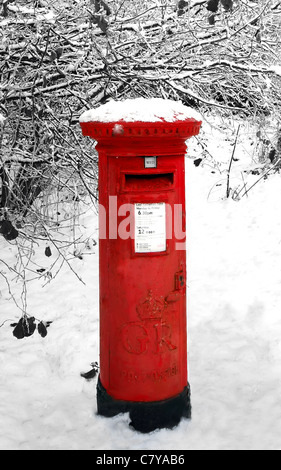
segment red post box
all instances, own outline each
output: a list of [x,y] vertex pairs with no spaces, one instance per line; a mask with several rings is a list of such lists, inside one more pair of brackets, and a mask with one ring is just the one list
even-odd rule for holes
[[96,140],[99,157],[100,259],[100,374],[97,389],[98,413],[105,416],[113,416],[122,412],[130,412],[132,427],[142,432],[149,432],[157,428],[172,427],[178,424],[182,417],[191,417],[190,390],[187,374],[186,287],[185,214],[185,166],[186,140],[200,131],[201,122],[198,114],[178,102],[158,99],[149,100],[137,99],[109,103],[94,110],[87,111],[79,118],[83,134]]

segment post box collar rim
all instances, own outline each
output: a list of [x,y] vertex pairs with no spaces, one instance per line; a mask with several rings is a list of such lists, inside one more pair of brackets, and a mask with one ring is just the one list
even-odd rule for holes
[[167,137],[173,138],[186,139],[198,134],[203,121],[198,121],[194,118],[188,118],[184,120],[178,120],[173,122],[165,121],[150,122],[136,121],[131,122],[123,120],[110,122],[88,121],[82,121],[80,124],[84,136],[89,136],[98,141],[101,140],[107,140],[129,138],[150,138],[152,137],[157,139]]

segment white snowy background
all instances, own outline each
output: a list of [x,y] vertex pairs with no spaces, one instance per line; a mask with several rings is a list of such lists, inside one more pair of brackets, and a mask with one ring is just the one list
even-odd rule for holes
[[[22,312],[15,306],[14,299],[21,307],[24,299],[23,282],[10,270],[18,261],[18,244],[24,242],[20,239],[10,243],[0,237],[0,360],[0,450],[124,450],[128,449],[155,450],[218,450],[233,449],[262,450],[281,449],[281,294],[281,247],[280,174],[276,173],[262,179],[243,197],[226,199],[226,173],[233,149],[238,123],[209,118],[203,127],[199,141],[195,138],[190,141],[186,164],[186,185],[188,236],[188,364],[192,398],[192,421],[183,420],[177,428],[141,435],[130,428],[127,413],[111,419],[96,416],[96,379],[87,381],[79,375],[91,369],[91,363],[99,360],[98,264],[97,231],[97,215],[90,205],[81,215],[78,228],[86,241],[79,256],[74,256],[58,270],[60,260],[52,267],[56,258],[56,248],[52,245],[52,257],[48,258],[43,254],[49,242],[43,239],[34,242],[32,255],[28,249],[29,267],[51,270],[53,279],[43,275],[27,283],[27,312],[39,320],[52,321],[45,339],[36,332],[31,337],[20,340],[13,337],[10,324],[19,320]],[[230,178],[231,194],[243,193],[243,184],[249,189],[260,177],[249,170],[261,167],[254,157],[256,146],[256,130],[245,122],[241,126]],[[202,157],[202,142],[208,152],[204,161],[196,168],[193,159]],[[57,234],[71,241],[72,233]],[[26,279],[32,279],[31,271],[26,271]],[[10,291],[4,276],[12,282]],[[78,281],[75,271],[84,281]]]

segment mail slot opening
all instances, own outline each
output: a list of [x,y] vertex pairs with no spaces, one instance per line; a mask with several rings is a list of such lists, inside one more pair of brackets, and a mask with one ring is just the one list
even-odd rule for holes
[[170,173],[152,174],[125,174],[125,190],[135,191],[158,190],[164,190],[171,189],[174,184],[174,173]]

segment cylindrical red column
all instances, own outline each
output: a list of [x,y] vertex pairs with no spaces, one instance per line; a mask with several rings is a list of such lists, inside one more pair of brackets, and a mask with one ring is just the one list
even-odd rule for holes
[[80,119],[83,135],[93,137],[98,143],[97,148],[99,155],[100,253],[100,375],[97,391],[98,413],[105,416],[113,416],[121,412],[129,412],[135,429],[145,432],[158,428],[175,426],[183,416],[190,417],[190,393],[187,372],[186,305],[185,196],[185,167],[186,139],[199,133],[201,122],[197,114],[179,103],[162,100],[147,100],[145,109],[143,100],[130,100],[123,102],[109,104],[85,113]]

